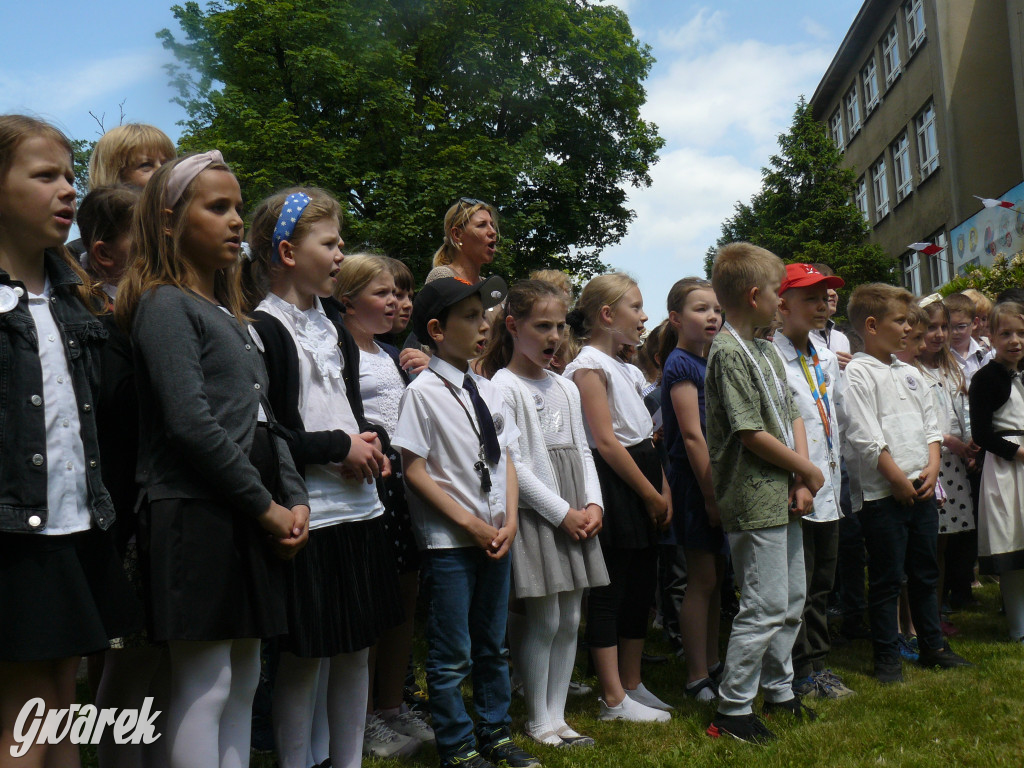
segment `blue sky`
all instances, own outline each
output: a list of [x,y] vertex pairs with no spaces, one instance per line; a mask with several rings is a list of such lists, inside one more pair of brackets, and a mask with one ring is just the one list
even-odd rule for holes
[[[647,82],[648,101],[643,115],[657,124],[666,143],[648,189],[630,191],[630,202],[637,215],[624,241],[604,252],[605,261],[638,277],[652,323],[666,316],[664,302],[669,286],[680,277],[702,273],[704,251],[718,236],[721,221],[731,214],[736,200],[746,201],[760,186],[760,171],[776,148],[776,136],[787,128],[799,95],[810,97],[861,4],[861,0],[799,0],[690,2],[686,0],[615,0],[629,16],[636,36],[650,45],[657,60]],[[162,66],[172,59],[154,35],[163,27],[178,31],[168,3],[151,0],[36,0],[30,3],[3,2],[0,6],[0,28],[6,32],[0,59],[0,113],[27,112],[51,120],[74,138],[97,138],[100,130],[90,111],[111,127],[118,123],[122,101],[126,121],[152,122],[177,139],[185,113],[170,100],[174,95]]]

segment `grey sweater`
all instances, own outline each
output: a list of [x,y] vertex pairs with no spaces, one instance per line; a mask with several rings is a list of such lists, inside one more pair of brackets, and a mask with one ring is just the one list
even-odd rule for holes
[[[258,515],[267,509],[272,499],[248,457],[256,427],[259,404],[266,401],[268,378],[263,359],[249,330],[222,309],[195,294],[165,285],[147,293],[140,301],[132,329],[140,410],[140,440],[137,478],[151,500],[194,498],[218,500],[245,514]],[[284,507],[308,503],[307,492],[284,441],[276,435]]]

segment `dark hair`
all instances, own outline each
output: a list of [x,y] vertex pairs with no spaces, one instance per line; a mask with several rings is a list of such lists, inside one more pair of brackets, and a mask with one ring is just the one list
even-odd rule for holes
[[412,294],[415,290],[415,282],[413,274],[407,265],[401,260],[388,256],[383,256],[386,262],[389,270],[394,278],[397,290],[406,292]]
[[[666,301],[666,308],[670,315],[674,312],[680,313],[684,310],[690,294],[698,290],[713,290],[710,281],[696,277],[687,277],[677,281],[669,291]],[[660,363],[659,367],[663,367],[670,353],[678,344],[678,333],[673,325],[669,321],[658,337],[658,346],[656,353]],[[650,336],[645,344],[650,343]]]
[[1011,302],[1024,305],[1024,288],[1008,288],[999,293],[996,298],[996,303]]
[[677,337],[674,329],[667,318],[647,334],[642,345],[638,347],[634,363],[643,373],[649,383],[660,384],[665,357],[661,356],[665,344],[664,340],[665,336]]
[[[449,305],[440,310],[432,319],[436,319],[441,329],[444,330],[453,305]],[[438,350],[437,344],[434,339],[428,334],[425,339],[417,339],[424,344],[435,354]]]
[[524,280],[516,283],[509,289],[503,311],[492,325],[488,342],[485,350],[479,361],[479,368],[483,375],[490,378],[499,370],[507,366],[511,360],[514,352],[514,339],[506,327],[505,318],[511,316],[518,321],[528,318],[538,302],[547,299],[554,299],[566,306],[567,298],[563,290],[551,283],[540,280]]
[[133,213],[139,199],[140,193],[138,189],[124,185],[107,187],[98,187],[87,194],[78,209],[77,220],[82,241],[87,251],[98,241],[111,241],[130,230]]

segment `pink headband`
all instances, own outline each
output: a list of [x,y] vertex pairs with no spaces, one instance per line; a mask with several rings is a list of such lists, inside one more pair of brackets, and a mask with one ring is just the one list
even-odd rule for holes
[[170,209],[177,203],[186,187],[204,170],[213,163],[224,163],[224,158],[219,150],[212,150],[207,152],[194,155],[187,157],[178,163],[170,172],[166,190],[166,204]]

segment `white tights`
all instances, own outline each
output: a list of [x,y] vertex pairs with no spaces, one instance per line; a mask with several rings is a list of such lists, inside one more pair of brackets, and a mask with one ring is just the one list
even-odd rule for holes
[[362,742],[365,725],[368,688],[368,648],[353,653],[340,654],[329,659],[304,659],[289,653],[281,653],[274,687],[273,710],[273,727],[280,768],[308,768],[308,759],[312,750],[311,743],[321,665],[329,665],[326,690],[326,714],[330,734],[329,753],[334,768],[360,768],[362,757]]
[[1012,640],[1024,640],[1024,570],[1013,570],[1000,573],[1000,587],[1008,622],[1009,634]]
[[169,646],[171,665],[171,696],[168,711],[167,747],[172,768],[242,768],[249,765],[252,705],[259,678],[260,662],[260,640],[247,638],[221,641],[170,641]]
[[559,733],[567,728],[564,718],[565,703],[575,659],[582,590],[578,590],[524,600],[526,615],[519,662],[527,708],[527,730],[536,738],[551,732]]

